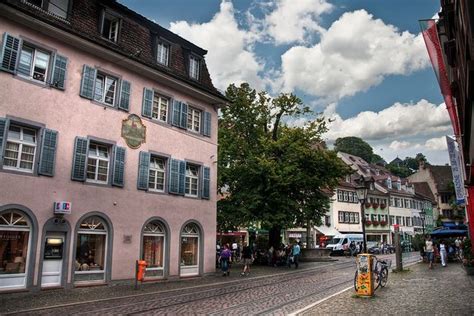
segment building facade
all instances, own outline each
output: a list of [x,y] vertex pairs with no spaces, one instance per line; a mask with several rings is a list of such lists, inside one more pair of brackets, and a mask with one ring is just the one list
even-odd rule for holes
[[216,210],[217,110],[227,101],[213,86],[205,64],[205,51],[114,1],[68,0],[26,1],[5,1],[0,4],[0,31],[3,35],[1,56],[0,87],[0,238],[0,290],[33,289],[99,284],[134,277],[136,260],[142,259],[148,262],[147,277],[156,279],[202,275],[215,270]]

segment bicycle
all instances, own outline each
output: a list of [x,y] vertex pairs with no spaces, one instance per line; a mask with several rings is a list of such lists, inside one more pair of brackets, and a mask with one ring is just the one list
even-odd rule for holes
[[[372,270],[372,277],[374,281],[374,285],[375,285],[374,291],[378,289],[380,287],[385,287],[388,281],[388,273],[389,273],[388,269],[390,268],[391,264],[391,260],[389,259],[378,259],[374,255],[375,259],[375,263],[374,266]],[[358,275],[358,270],[355,271],[354,282],[354,287],[357,292],[358,289],[357,283]]]

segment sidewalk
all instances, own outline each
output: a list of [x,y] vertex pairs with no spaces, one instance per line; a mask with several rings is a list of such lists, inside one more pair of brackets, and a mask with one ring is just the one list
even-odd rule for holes
[[[229,277],[223,277],[219,269],[208,276],[167,281],[146,282],[141,285],[138,290],[134,290],[132,282],[126,281],[105,286],[98,286],[67,289],[44,290],[39,292],[21,292],[0,294],[0,314],[9,312],[55,305],[114,298],[130,295],[136,295],[180,289],[188,289],[194,287],[225,283],[228,284],[243,281],[250,278],[253,279],[285,274],[303,270],[316,268],[331,265],[331,262],[305,262],[300,264],[300,269],[296,270],[285,267],[274,267],[253,265],[251,269],[251,275],[243,277],[239,275],[242,269],[242,264],[238,263],[232,265],[231,272]],[[348,258],[342,258],[340,262],[344,262]]]
[[474,276],[468,276],[459,263],[450,263],[445,269],[438,263],[433,270],[429,270],[426,264],[419,263],[406,268],[410,271],[399,273],[390,273],[387,286],[376,291],[374,298],[361,298],[355,297],[353,289],[348,290],[317,305],[301,313],[300,315],[418,315],[474,315]]

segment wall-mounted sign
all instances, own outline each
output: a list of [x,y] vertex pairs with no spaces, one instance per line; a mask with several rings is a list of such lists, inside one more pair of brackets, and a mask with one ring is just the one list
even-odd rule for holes
[[125,139],[126,143],[130,148],[135,149],[140,148],[141,144],[145,143],[146,137],[146,127],[142,122],[139,116],[134,114],[130,114],[127,119],[122,120],[122,127],[121,136]]
[[54,202],[54,214],[71,214],[71,202],[63,201],[59,201],[61,202]]

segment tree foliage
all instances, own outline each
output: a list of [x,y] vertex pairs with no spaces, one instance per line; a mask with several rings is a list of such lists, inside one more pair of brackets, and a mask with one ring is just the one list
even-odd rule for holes
[[336,139],[334,146],[334,150],[337,152],[342,152],[346,153],[360,157],[369,163],[374,163],[378,162],[377,160],[381,157],[373,153],[373,148],[366,142],[360,138],[351,136],[352,137],[344,137]]
[[230,229],[240,226],[247,226],[257,222],[268,228],[275,227],[292,227],[301,225],[309,220],[320,221],[320,217],[328,210],[330,199],[328,194],[337,184],[339,179],[350,172],[349,168],[337,157],[335,152],[325,149],[320,136],[326,131],[326,121],[322,118],[310,122],[303,127],[291,127],[284,123],[289,119],[296,119],[311,112],[294,94],[281,94],[273,99],[263,92],[258,93],[247,84],[238,86],[230,85],[225,93],[231,104],[223,109],[219,124],[219,166],[218,185],[222,192],[223,197],[218,203],[218,229],[223,230]]
[[399,163],[392,162],[385,167],[392,173],[400,177],[405,178],[416,172],[419,166],[419,164],[422,160],[425,164],[429,164],[428,163],[427,159],[423,153],[419,153],[414,157],[407,157]]

